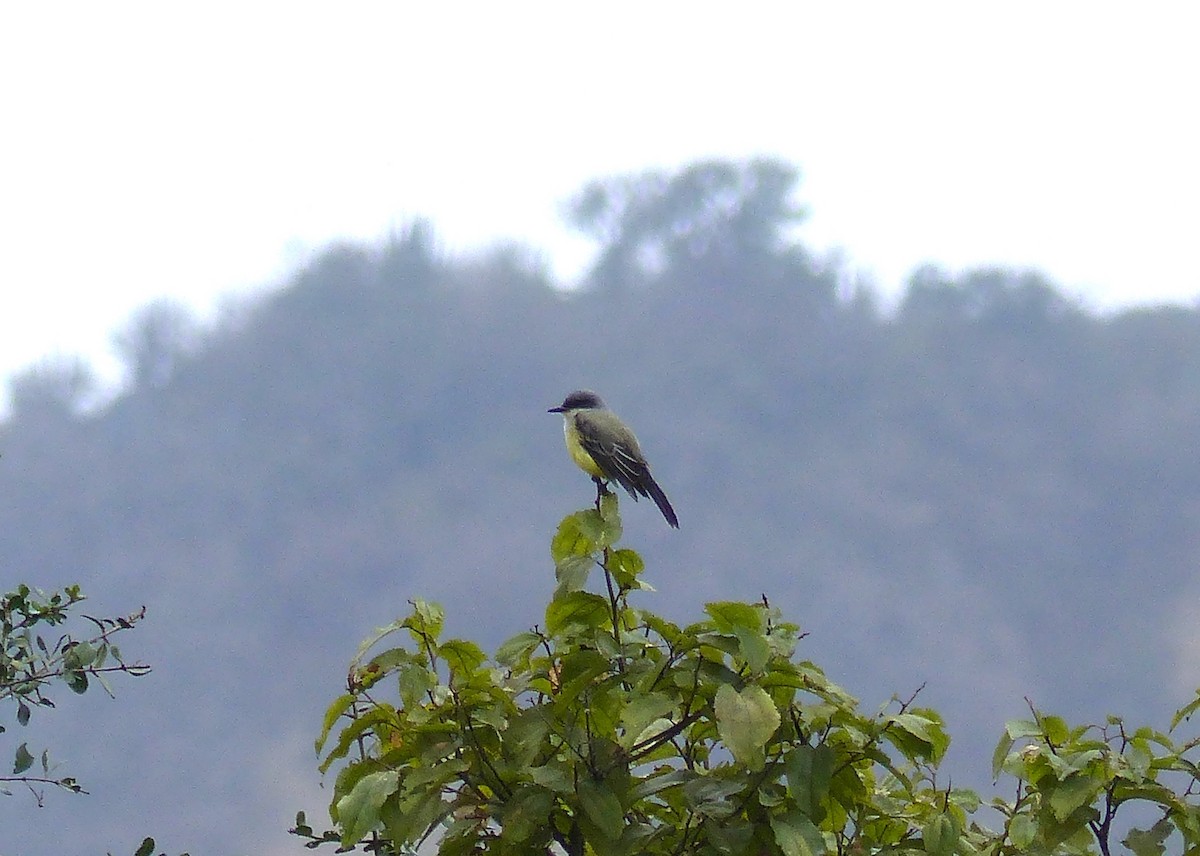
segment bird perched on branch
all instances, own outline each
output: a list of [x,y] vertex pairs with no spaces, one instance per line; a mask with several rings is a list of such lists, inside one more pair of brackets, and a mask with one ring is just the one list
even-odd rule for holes
[[610,410],[596,393],[589,390],[577,390],[568,394],[561,405],[547,411],[563,415],[565,443],[573,461],[601,487],[607,482],[616,481],[636,500],[641,496],[646,496],[653,500],[670,526],[678,528],[678,518],[665,494],[652,476],[634,433]]

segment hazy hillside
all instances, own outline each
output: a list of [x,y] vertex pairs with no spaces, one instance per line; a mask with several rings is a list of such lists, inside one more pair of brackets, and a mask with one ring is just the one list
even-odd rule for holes
[[285,831],[296,809],[324,810],[311,741],[359,640],[418,595],[446,603],[453,631],[491,644],[535,622],[554,581],[547,543],[560,517],[590,501],[591,486],[566,460],[558,418],[544,412],[575,386],[593,386],[634,426],[681,519],[680,531],[669,530],[650,503],[623,503],[627,542],[644,552],[663,612],[694,617],[704,599],[768,597],[811,631],[805,652],[871,706],[928,681],[925,700],[951,718],[953,769],[983,785],[998,728],[1024,708],[1023,695],[1072,716],[1163,716],[1200,684],[1196,557],[1200,549],[1200,311],[1175,308],[1093,317],[1033,274],[989,270],[954,279],[919,270],[894,316],[881,315],[870,292],[793,242],[792,171],[777,163],[701,164],[676,176],[649,175],[600,183],[582,192],[573,217],[602,247],[591,281],[577,292],[559,291],[525,249],[469,259],[443,257],[429,228],[418,226],[381,246],[331,248],[283,288],[199,334],[170,306],[149,307],[123,339],[137,383],[125,396],[87,418],[73,415],[87,378],[68,363],[17,379],[13,417],[0,428],[0,562],[6,580],[50,587],[78,581],[104,615],[147,605],[150,618],[122,647],[156,665],[153,676],[120,684],[116,702],[92,695],[65,700],[26,740],[51,744],[93,795],[52,794],[40,811],[22,794],[0,799],[0,849],[7,853],[131,852],[146,833],[170,853],[300,853]]

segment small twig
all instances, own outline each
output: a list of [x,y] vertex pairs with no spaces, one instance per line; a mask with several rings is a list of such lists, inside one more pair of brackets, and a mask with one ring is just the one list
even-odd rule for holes
[[1030,710],[1036,724],[1042,733],[1043,739],[1052,754],[1058,756],[1057,748],[1046,733],[1042,718],[1029,697],[1025,696],[1024,698]]
[[613,580],[608,565],[610,555],[608,547],[604,548],[602,566],[609,598],[613,638],[617,649],[617,665],[618,671],[621,675],[625,675],[625,660],[620,630],[619,593],[614,593]]
[[901,702],[900,712],[903,713],[911,706],[921,692],[926,688],[927,682],[922,682],[910,696],[907,701]]
[[597,488],[597,495],[594,503],[595,507],[598,512],[601,510],[601,501],[603,497],[609,494],[609,492],[604,481],[598,477],[593,477],[593,481]]
[[680,721],[636,744],[629,751],[629,759],[636,762],[644,755],[649,754],[665,743],[670,742],[687,728],[702,718],[700,713],[692,713],[682,717]]
[[44,795],[36,789],[34,785],[50,785],[79,794],[88,794],[89,792],[84,789],[72,778],[54,779],[46,777],[20,775],[22,776],[0,776],[0,782],[18,783],[26,785],[34,796],[40,808],[42,804]]

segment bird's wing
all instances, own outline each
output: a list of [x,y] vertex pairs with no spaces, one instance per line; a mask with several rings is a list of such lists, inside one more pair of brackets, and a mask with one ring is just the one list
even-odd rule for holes
[[596,438],[600,432],[588,429],[597,422],[594,414],[582,413],[577,416],[581,444],[608,478],[617,482],[636,499],[639,494],[646,495],[644,481],[648,476],[648,466],[635,444],[632,448],[622,443],[603,442]]
[[596,429],[597,425],[603,426],[602,419],[611,418],[608,414],[580,413],[576,418],[581,444],[609,480],[618,482],[636,501],[640,495],[649,497],[658,507],[671,527],[678,528],[678,518],[667,497],[650,473],[648,465],[638,445],[636,438],[626,430],[627,440],[602,442],[596,438],[603,435],[611,436],[611,432]]

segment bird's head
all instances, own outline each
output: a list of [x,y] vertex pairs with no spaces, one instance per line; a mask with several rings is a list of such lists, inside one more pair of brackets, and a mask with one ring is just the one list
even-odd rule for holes
[[605,407],[603,400],[595,392],[588,390],[576,390],[567,395],[562,404],[556,407],[551,408],[546,412],[557,413],[568,413],[580,410],[601,409]]

